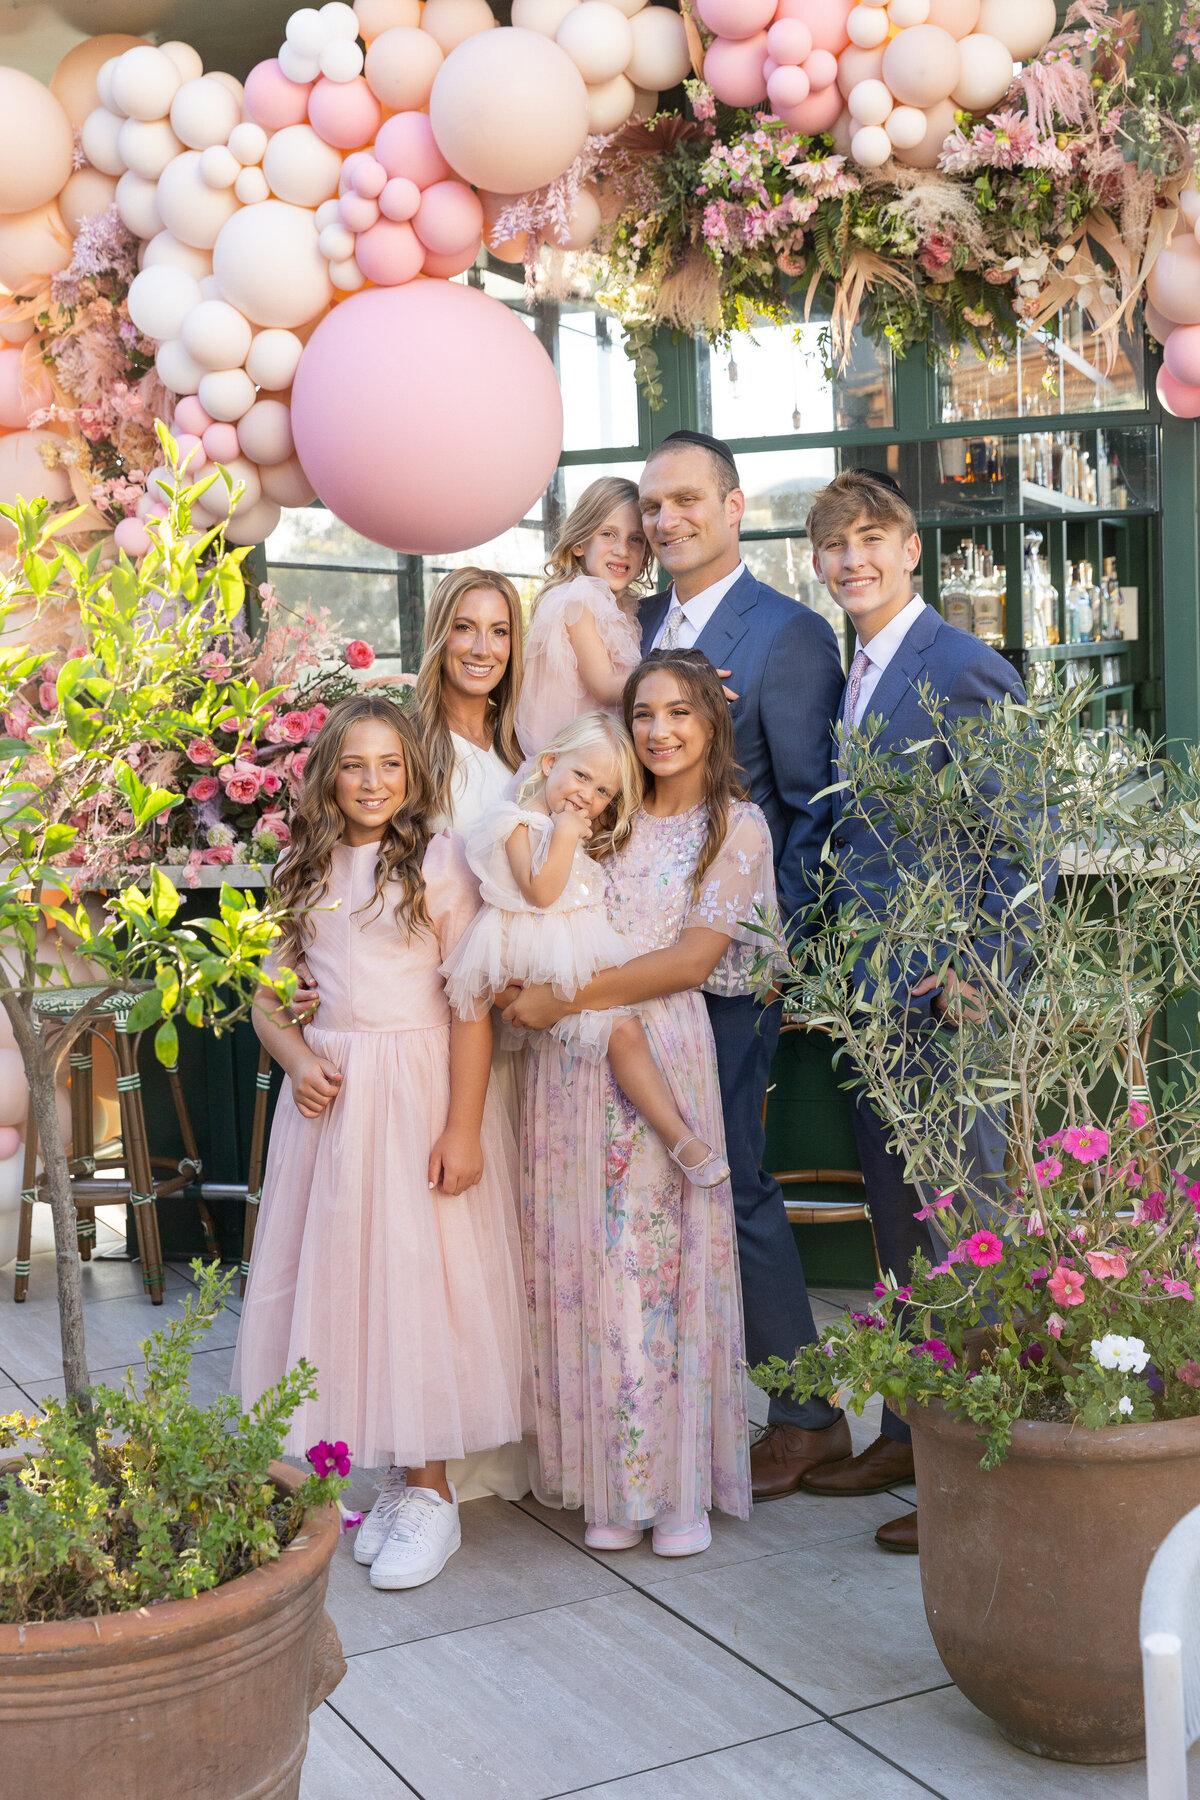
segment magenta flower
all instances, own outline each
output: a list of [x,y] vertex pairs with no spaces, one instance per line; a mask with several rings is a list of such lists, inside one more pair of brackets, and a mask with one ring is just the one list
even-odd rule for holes
[[1171,1297],[1177,1297],[1184,1298],[1190,1301],[1194,1298],[1193,1291],[1188,1282],[1180,1279],[1164,1279],[1162,1283],[1164,1293]]
[[1165,1220],[1165,1194],[1159,1189],[1137,1200],[1134,1213],[1134,1223],[1159,1223]]
[[1081,1272],[1071,1269],[1060,1262],[1047,1281],[1047,1290],[1052,1296],[1057,1305],[1067,1307],[1082,1304],[1084,1300],[1084,1292],[1085,1278]]
[[1186,1385],[1193,1388],[1200,1388],[1200,1364],[1194,1359],[1189,1359],[1176,1370],[1176,1375],[1179,1380]]
[[967,1256],[974,1266],[981,1268],[997,1264],[1003,1260],[1003,1248],[1000,1238],[994,1233],[987,1230],[980,1230],[971,1236],[966,1242],[965,1248]]
[[332,1444],[325,1440],[321,1440],[306,1452],[306,1456],[319,1477],[324,1478],[335,1472],[344,1478],[349,1475],[351,1464],[350,1452],[346,1443],[340,1440]]
[[939,1212],[952,1205],[955,1196],[952,1191],[946,1191],[936,1195],[912,1215],[919,1220],[924,1220],[936,1217]]
[[1039,1187],[1046,1187],[1063,1172],[1063,1163],[1055,1156],[1051,1155],[1034,1165],[1033,1173]]
[[372,666],[376,656],[371,646],[362,640],[352,640],[346,644],[344,655],[347,665],[356,669],[366,669]]
[[1083,1164],[1091,1164],[1109,1152],[1108,1134],[1096,1127],[1085,1128],[1073,1127],[1063,1132],[1061,1140],[1062,1149]]
[[953,1367],[955,1360],[953,1353],[943,1340],[936,1339],[928,1339],[913,1347],[912,1355],[927,1354],[940,1364]]
[[1085,1259],[1093,1275],[1100,1280],[1123,1277],[1128,1273],[1126,1261],[1121,1254],[1095,1251],[1085,1253]]
[[215,746],[208,737],[191,741],[186,747],[186,754],[191,762],[199,766],[208,766],[213,762],[217,752]]
[[1129,1105],[1127,1117],[1129,1126],[1134,1129],[1139,1129],[1147,1124],[1149,1117],[1149,1109],[1144,1103],[1138,1100],[1132,1100]]

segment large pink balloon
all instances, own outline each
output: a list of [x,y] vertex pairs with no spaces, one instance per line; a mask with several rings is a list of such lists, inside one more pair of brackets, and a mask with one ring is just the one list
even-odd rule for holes
[[1200,325],[1187,325],[1172,330],[1164,345],[1164,364],[1176,381],[1188,386],[1200,386]]
[[775,11],[773,0],[696,0],[696,9],[702,21],[715,36],[731,39],[743,39],[764,30],[771,24]]
[[1156,380],[1156,390],[1160,401],[1167,412],[1178,418],[1193,419],[1200,417],[1200,386],[1190,386],[1176,379],[1164,365],[1159,371]]
[[761,32],[742,39],[715,38],[707,50],[704,61],[704,77],[718,100],[735,107],[747,107],[760,104],[768,97],[764,67],[767,51],[766,31]]
[[801,20],[810,30],[814,46],[828,50],[836,55],[845,47],[849,40],[845,22],[857,0],[779,0],[776,19],[793,18]]
[[365,290],[343,301],[320,322],[303,352],[292,390],[292,424],[298,458],[317,493],[334,514],[356,531],[381,544],[413,555],[481,547],[525,517],[554,474],[562,440],[562,404],[554,368],[538,341],[506,306],[475,289],[443,281],[419,280],[403,286]]
[[250,70],[245,85],[243,106],[247,117],[272,132],[305,121],[312,84],[293,83],[283,72],[275,57],[258,64]]
[[1200,245],[1190,231],[1179,231],[1162,251],[1151,269],[1146,286],[1148,298],[1163,317],[1181,325],[1200,324]]
[[781,112],[779,116],[794,130],[810,134],[823,133],[831,129],[842,111],[843,103],[841,94],[835,83],[813,93],[798,105]]

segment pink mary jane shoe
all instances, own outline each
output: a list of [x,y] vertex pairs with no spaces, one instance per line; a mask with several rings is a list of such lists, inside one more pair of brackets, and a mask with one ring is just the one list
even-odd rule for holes
[[652,1528],[652,1547],[654,1554],[666,1557],[683,1557],[701,1553],[711,1545],[712,1537],[707,1513],[702,1514],[698,1521],[682,1522],[677,1513],[663,1514]]
[[644,1530],[640,1527],[589,1523],[586,1528],[584,1541],[587,1547],[603,1551],[616,1551],[634,1548],[641,1542]]

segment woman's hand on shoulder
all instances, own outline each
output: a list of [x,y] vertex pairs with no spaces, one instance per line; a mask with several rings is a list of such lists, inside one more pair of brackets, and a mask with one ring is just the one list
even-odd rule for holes
[[342,1076],[336,1065],[324,1058],[319,1057],[306,1048],[303,1057],[297,1058],[294,1066],[288,1071],[292,1086],[292,1096],[298,1109],[305,1118],[314,1119],[320,1116],[339,1095]]
[[430,1155],[428,1170],[429,1188],[446,1195],[458,1195],[477,1185],[483,1176],[484,1162],[479,1134],[449,1124],[434,1145]]

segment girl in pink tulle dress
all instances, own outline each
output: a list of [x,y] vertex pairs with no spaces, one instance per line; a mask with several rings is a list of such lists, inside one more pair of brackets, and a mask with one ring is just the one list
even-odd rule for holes
[[322,994],[316,1021],[300,1027],[265,988],[255,1015],[259,1035],[287,1073],[275,1116],[233,1378],[249,1404],[303,1356],[316,1366],[319,1395],[294,1417],[285,1448],[295,1456],[318,1439],[345,1440],[362,1466],[394,1465],[356,1542],[356,1560],[372,1563],[372,1585],[405,1588],[432,1578],[460,1542],[457,1505],[445,1461],[521,1438],[527,1351],[515,1201],[516,1145],[490,1075],[491,1025],[487,1010],[452,1017],[440,968],[479,909],[478,890],[455,837],[426,834],[432,787],[412,726],[390,700],[367,693],[334,706],[309,756],[291,847],[275,888],[293,911],[277,963],[289,967],[301,949]]
[[590,484],[568,516],[547,565],[549,579],[535,599],[526,638],[524,672],[514,723],[524,757],[533,758],[562,729],[585,712],[600,708],[619,718],[623,683],[641,659],[636,595],[650,561],[649,545],[642,526],[636,485],[624,478],[604,477]]
[[[495,806],[466,836],[466,855],[479,880],[484,905],[443,966],[447,997],[453,1009],[468,1019],[496,1001],[510,983],[548,985],[559,998],[570,999],[602,971],[621,966],[632,954],[606,917],[604,872],[587,848],[602,856],[626,840],[643,785],[628,733],[605,713],[588,713],[561,731],[540,754],[513,802]],[[663,1141],[669,1156],[696,1187],[714,1187],[728,1179],[729,1167],[710,1142],[697,1136],[675,1105],[634,1008],[570,1014],[553,1027],[553,1034],[570,1056],[594,1063],[606,1058],[622,1091]]]

